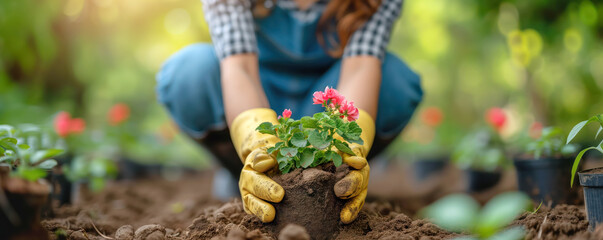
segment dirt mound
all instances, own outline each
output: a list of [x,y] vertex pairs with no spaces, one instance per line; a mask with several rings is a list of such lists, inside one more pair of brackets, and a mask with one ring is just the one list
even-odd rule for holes
[[584,206],[568,205],[561,204],[563,205],[558,205],[552,209],[545,207],[541,208],[535,213],[524,213],[512,224],[519,225],[524,225],[527,233],[526,239],[603,239],[603,225],[598,227],[595,232],[588,232],[588,221],[586,217]]
[[[446,239],[457,235],[441,229],[435,225],[423,220],[414,220],[403,214],[395,212],[392,207],[387,204],[367,203],[356,221],[348,225],[339,225],[339,233],[333,238],[340,239]],[[205,213],[198,217],[189,228],[185,239],[255,239],[276,239],[267,225],[263,224],[255,217],[244,213],[241,201],[236,200],[226,204],[219,208],[208,208]],[[304,231],[298,227],[286,227],[277,235],[284,239],[304,239]],[[292,233],[297,231],[298,235]]]

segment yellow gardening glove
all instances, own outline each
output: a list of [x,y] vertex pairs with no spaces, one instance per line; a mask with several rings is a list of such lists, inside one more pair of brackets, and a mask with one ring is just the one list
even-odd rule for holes
[[[366,159],[373,142],[375,134],[375,124],[371,116],[363,110],[359,109],[359,117],[356,121],[362,130],[361,137],[365,144],[361,145],[354,143],[350,143],[349,146],[356,156],[352,156],[348,154],[340,152],[344,162],[354,169],[350,173],[334,185],[335,195],[342,199],[349,199],[344,206],[340,214],[340,220],[345,224],[350,223],[356,219],[365,202],[369,178],[370,168]],[[341,141],[341,137],[337,136]]]
[[242,113],[235,118],[231,126],[231,137],[236,150],[244,165],[240,175],[239,186],[242,198],[243,205],[246,212],[257,216],[264,222],[270,222],[274,220],[275,216],[275,208],[266,201],[278,203],[284,198],[284,189],[278,184],[263,173],[273,168],[277,165],[277,161],[265,151],[270,147],[274,146],[279,140],[276,136],[260,133],[255,129],[263,122],[270,122],[274,124],[278,123],[275,111],[265,108],[258,108],[248,110]]

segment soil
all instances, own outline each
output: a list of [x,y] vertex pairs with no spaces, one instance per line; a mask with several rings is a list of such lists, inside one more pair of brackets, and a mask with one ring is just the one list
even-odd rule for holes
[[551,209],[545,206],[535,213],[523,213],[513,224],[518,225],[522,225],[525,227],[527,234],[526,239],[599,239],[603,239],[603,225],[600,226],[592,232],[588,232],[588,221],[586,218],[585,210],[583,206],[561,204]]
[[590,169],[583,171],[582,172],[582,173],[595,174],[603,174],[603,168],[593,168],[595,169]]
[[[111,183],[103,192],[94,194],[84,192],[80,201],[71,206],[56,207],[56,218],[43,220],[42,224],[52,239],[105,239],[102,235],[119,239],[275,239],[308,239],[308,232],[305,228],[291,224],[276,232],[267,224],[263,224],[255,217],[244,213],[240,200],[234,199],[225,203],[211,199],[211,188],[212,172],[208,171],[170,181],[159,178]],[[377,162],[371,162],[371,179],[367,201],[357,220],[348,225],[337,224],[338,231],[332,239],[448,239],[459,235],[443,230],[425,220],[413,218],[414,214],[420,209],[438,198],[451,193],[463,191],[466,185],[462,172],[454,169],[446,169],[440,175],[423,182],[415,182],[412,173],[402,166],[394,165],[381,165]],[[593,232],[588,232],[586,219],[583,205],[560,205],[552,209],[544,206],[534,214],[524,214],[514,222],[525,226],[529,239],[603,239],[603,227],[599,227]],[[498,185],[484,192],[470,194],[482,204],[498,193],[516,189],[516,177],[513,171],[506,171]],[[541,238],[537,235],[542,231]]]
[[316,168],[302,169],[298,169],[286,174],[277,174],[271,178],[285,189],[285,196],[281,202],[273,204],[276,211],[276,216],[274,222],[268,225],[275,235],[288,225],[293,224],[304,226],[308,234],[314,239],[330,239],[336,233],[339,220],[340,212],[346,202],[336,197],[334,189],[336,183],[344,177],[349,171],[349,166],[344,164],[337,168],[331,163]]

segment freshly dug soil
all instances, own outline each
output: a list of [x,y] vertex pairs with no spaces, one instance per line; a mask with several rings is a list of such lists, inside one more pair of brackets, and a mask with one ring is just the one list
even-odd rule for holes
[[[403,214],[396,212],[390,204],[367,203],[355,221],[349,225],[337,224],[337,233],[328,239],[350,239],[354,240],[367,239],[448,239],[458,235],[446,231],[425,220],[414,220]],[[243,211],[242,203],[238,200],[234,200],[219,207],[208,208],[203,214],[194,220],[192,225],[188,228],[185,239],[191,240],[202,239],[225,239],[229,240],[240,239],[276,239],[269,224],[264,224],[256,217],[248,215]],[[292,225],[288,225],[277,234],[281,240],[306,239],[303,227]]]
[[283,187],[285,191],[285,196],[281,202],[273,204],[276,211],[276,216],[273,222],[267,225],[275,235],[289,224],[296,224],[304,227],[312,239],[331,239],[338,229],[340,212],[346,202],[336,197],[334,189],[335,183],[342,179],[349,171],[349,166],[344,164],[337,168],[331,163],[313,168],[303,169],[299,168],[287,174],[278,174],[272,177],[275,181]]
[[533,214],[531,213],[523,213],[517,220],[512,223],[515,225],[523,225],[527,231],[526,239],[587,239],[598,240],[603,239],[603,225],[599,226],[594,232],[588,232],[588,221],[586,218],[585,210],[583,206],[570,205],[561,204],[552,209],[545,207],[543,207]]

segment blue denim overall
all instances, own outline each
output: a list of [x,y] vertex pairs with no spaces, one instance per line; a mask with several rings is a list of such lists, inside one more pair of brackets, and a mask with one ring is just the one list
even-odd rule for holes
[[[269,16],[255,20],[258,49],[260,79],[271,108],[279,114],[286,108],[292,109],[292,118],[299,118],[322,110],[320,106],[312,104],[312,92],[324,90],[326,86],[336,87],[339,79],[341,64],[341,59],[336,59],[327,55],[317,40],[315,33],[317,22],[302,22],[295,18],[290,11],[279,8],[277,3]],[[166,107],[173,119],[185,133],[196,139],[203,138],[208,131],[226,128],[220,78],[219,61],[211,44],[194,44],[183,49],[171,56],[164,64],[157,76],[157,87],[158,99]],[[422,92],[419,76],[409,69],[407,65],[391,53],[387,53],[382,64],[382,79],[376,123],[376,135],[373,152],[383,150],[385,144],[378,145],[381,139],[385,139],[387,143],[398,135],[410,119],[422,97]]]

